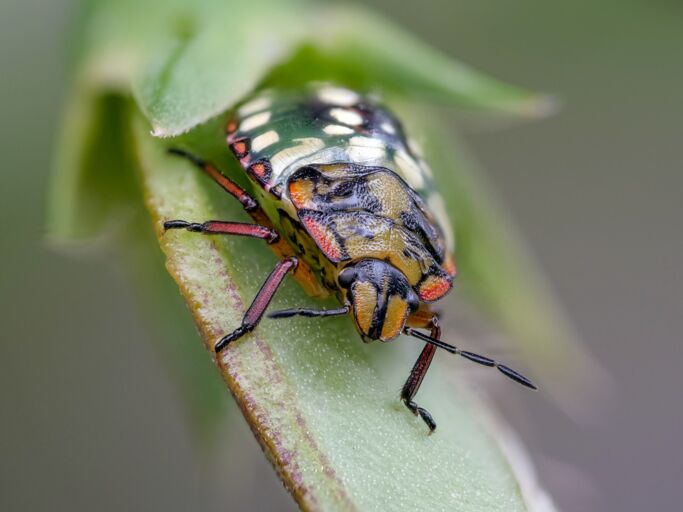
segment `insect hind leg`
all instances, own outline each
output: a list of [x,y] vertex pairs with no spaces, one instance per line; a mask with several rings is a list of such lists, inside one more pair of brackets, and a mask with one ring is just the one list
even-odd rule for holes
[[182,157],[188,160],[203,171],[215,182],[240,202],[246,211],[250,213],[255,212],[260,209],[256,200],[241,187],[222,173],[214,166],[200,158],[184,150],[176,148],[167,149],[169,154]]

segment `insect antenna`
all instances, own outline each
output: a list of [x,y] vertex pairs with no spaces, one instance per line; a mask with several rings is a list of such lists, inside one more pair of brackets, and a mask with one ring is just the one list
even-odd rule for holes
[[470,352],[462,350],[454,346],[408,327],[404,329],[405,334],[421,340],[453,354],[459,355],[469,360],[484,366],[493,367],[497,368],[502,374],[524,386],[534,390],[539,389],[531,380],[507,366],[500,364],[493,359]]
[[269,318],[279,319],[284,318],[289,318],[294,316],[315,317],[340,316],[348,314],[349,310],[349,306],[345,306],[335,309],[320,310],[320,309],[297,308],[274,311],[268,314]]

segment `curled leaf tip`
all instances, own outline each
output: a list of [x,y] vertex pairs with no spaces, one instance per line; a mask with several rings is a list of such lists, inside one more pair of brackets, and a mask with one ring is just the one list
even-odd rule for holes
[[561,109],[561,101],[553,95],[541,94],[539,95],[535,95],[526,101],[523,101],[517,104],[516,109],[520,115],[526,117],[534,119],[540,119],[553,116]]

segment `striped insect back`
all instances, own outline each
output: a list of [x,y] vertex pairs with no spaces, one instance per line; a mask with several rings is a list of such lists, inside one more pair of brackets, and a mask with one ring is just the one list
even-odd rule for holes
[[431,169],[423,159],[416,141],[407,138],[399,121],[387,110],[351,90],[327,85],[311,86],[303,92],[272,90],[261,91],[238,106],[233,120],[228,127],[228,142],[246,169],[256,163],[256,168],[248,172],[267,186],[274,187],[274,194],[278,196],[291,174],[304,165],[346,162],[375,167],[382,167],[392,170],[414,191],[423,197],[437,215],[445,236],[450,240],[448,221],[439,203],[440,199],[434,192]]

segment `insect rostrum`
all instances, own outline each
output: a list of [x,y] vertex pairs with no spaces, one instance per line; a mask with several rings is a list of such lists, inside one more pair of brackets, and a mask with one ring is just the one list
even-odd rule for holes
[[[491,359],[459,349],[441,341],[438,315],[430,306],[450,292],[456,273],[450,227],[433,186],[430,170],[416,143],[407,137],[400,122],[386,108],[351,90],[326,84],[313,84],[303,90],[264,90],[245,100],[234,109],[226,125],[226,142],[254,185],[254,197],[208,163],[177,149],[171,152],[187,157],[241,203],[256,223],[252,224],[213,220],[200,223],[168,219],[163,227],[204,233],[248,236],[265,240],[281,259],[264,282],[237,329],[217,341],[216,352],[255,328],[286,275],[291,272],[310,296],[337,296],[343,307],[330,310],[292,309],[271,313],[271,317],[350,315],[363,341],[391,341],[402,333],[427,342],[400,393],[408,409],[423,419],[432,432],[436,425],[431,415],[413,401],[437,349],[441,348],[484,366],[494,366],[511,379],[535,389],[531,380]],[[415,329],[429,329],[429,335]]]

